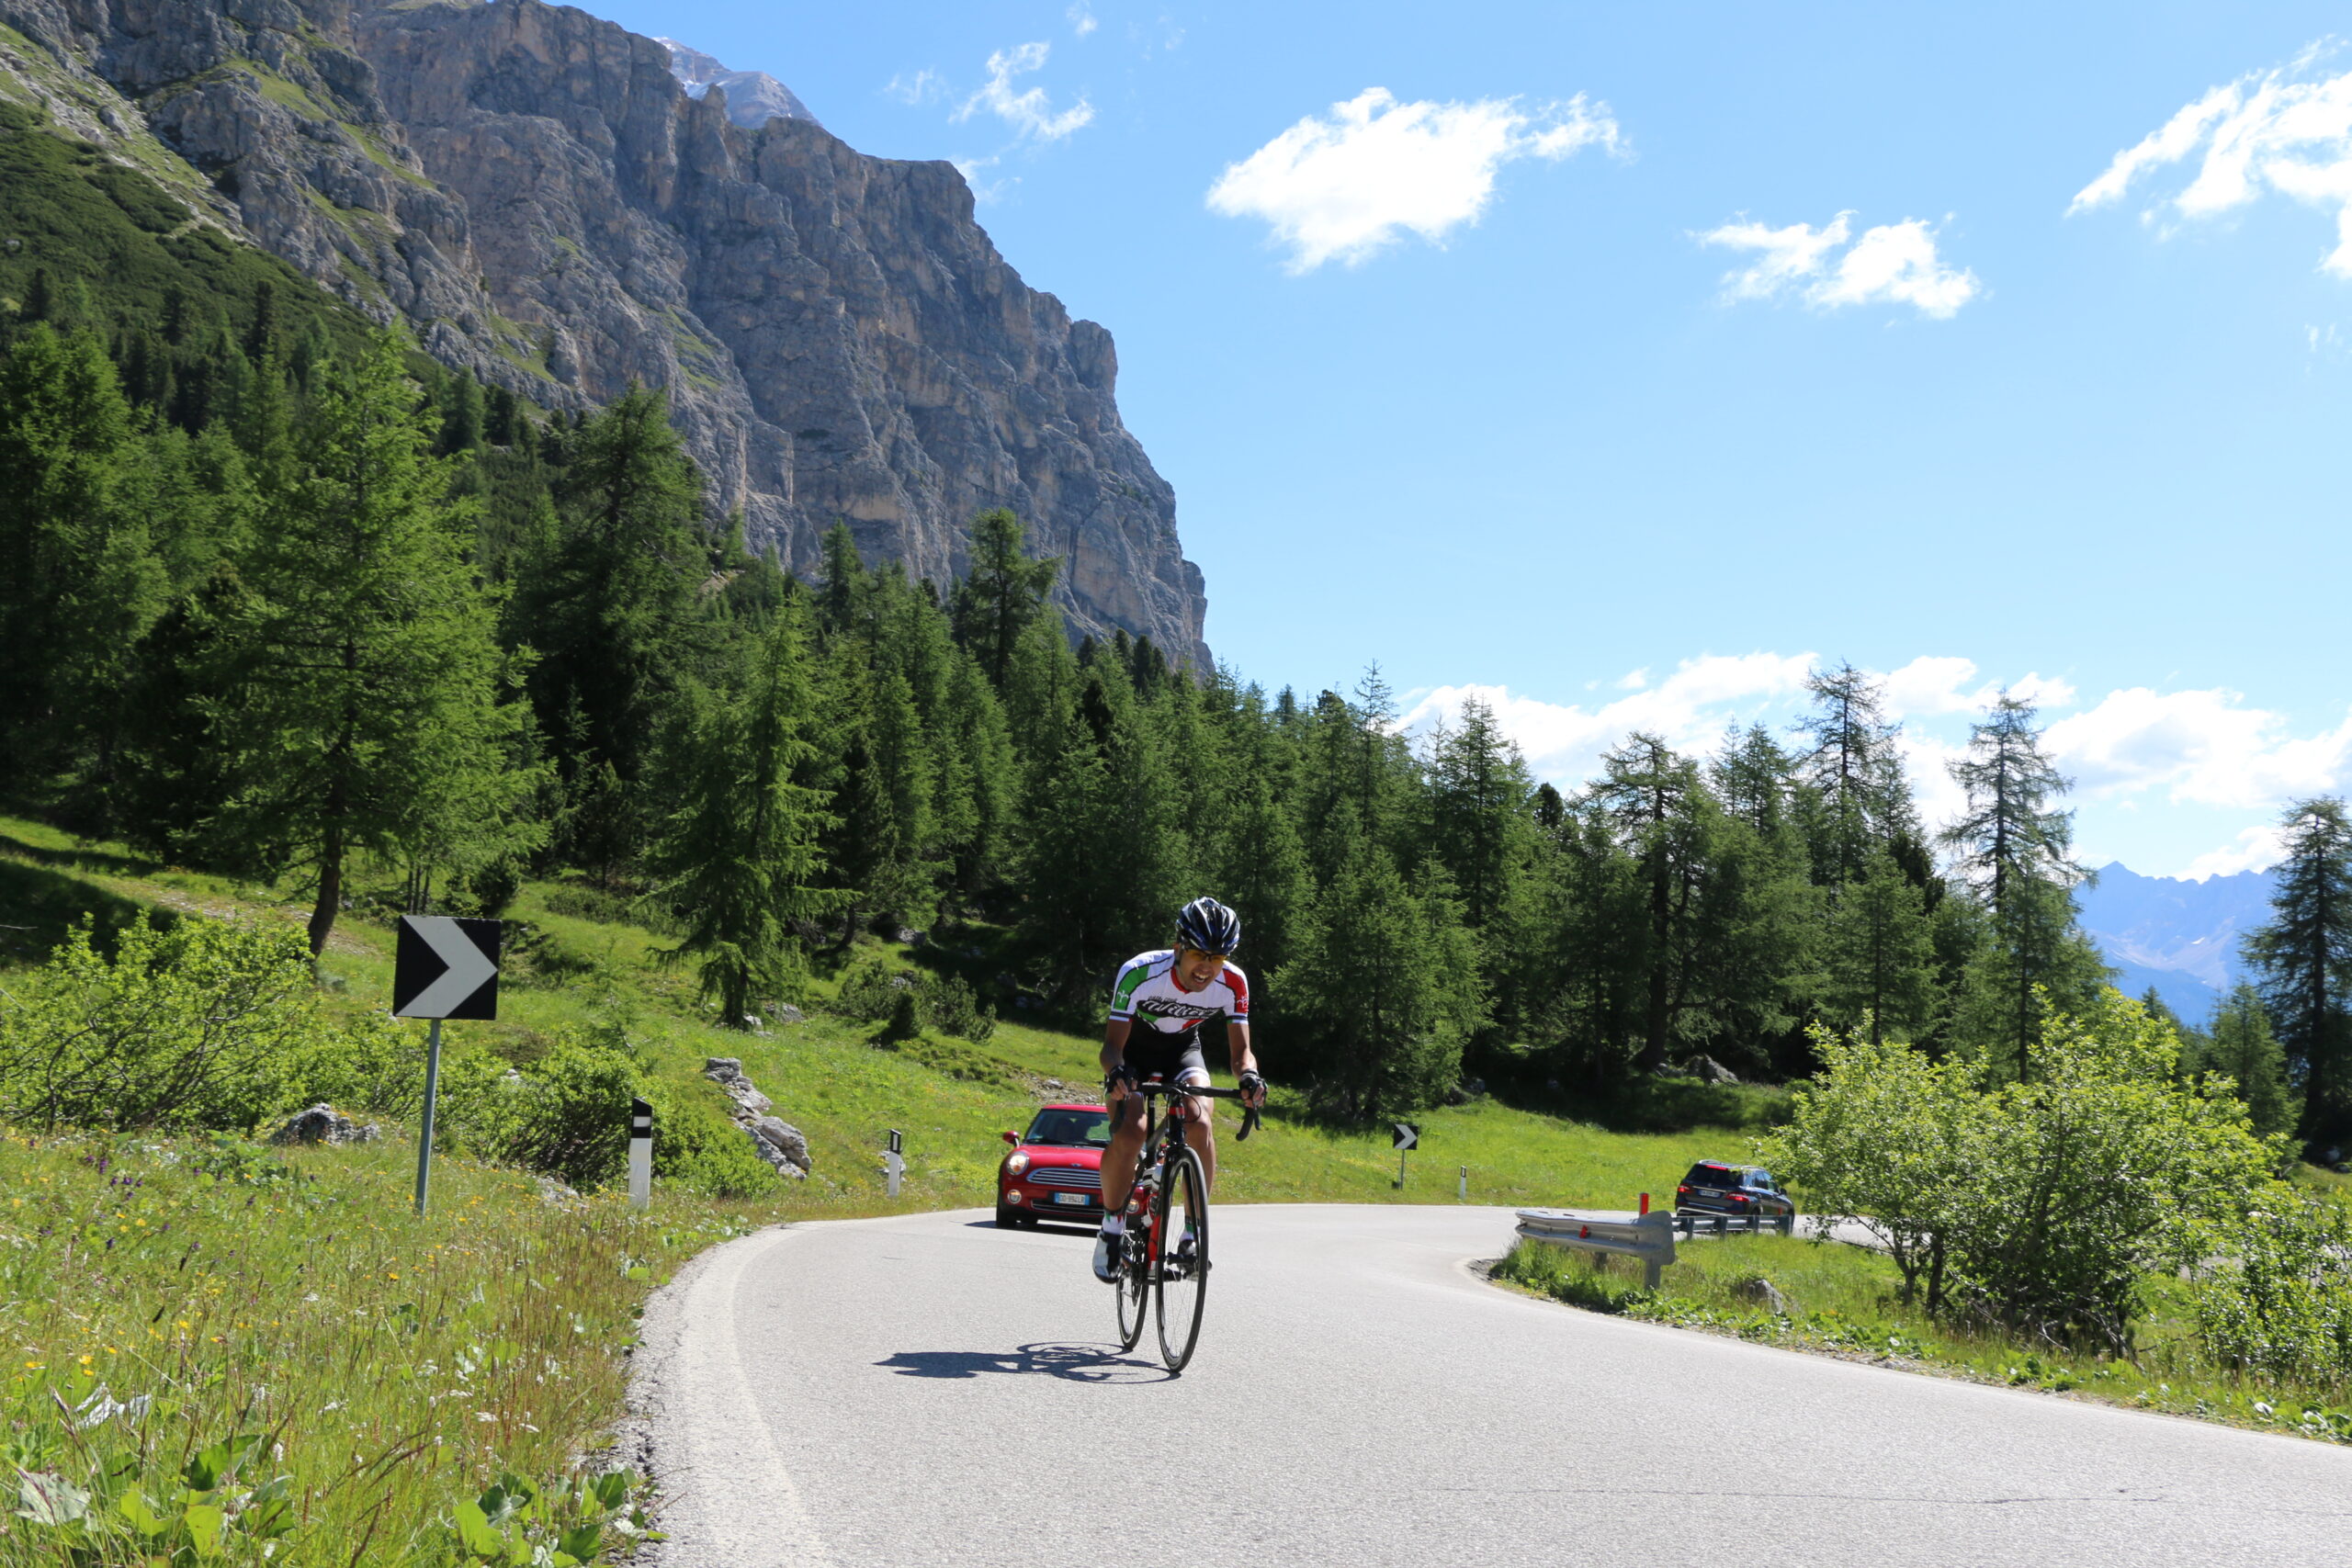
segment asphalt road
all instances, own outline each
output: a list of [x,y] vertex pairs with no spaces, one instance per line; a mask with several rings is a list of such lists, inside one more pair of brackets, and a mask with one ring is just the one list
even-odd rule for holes
[[1084,1233],[1001,1232],[975,1212],[769,1229],[704,1255],[649,1310],[639,1388],[668,1503],[662,1568],[887,1568],[937,1564],[1062,1565],[1166,1560],[1192,1568],[1489,1564],[1829,1568],[1833,1565],[2343,1564],[2352,1561],[2352,1450],[1814,1357],[1583,1313],[1486,1286],[1464,1264],[1505,1250],[1513,1221],[1506,1209],[1267,1205],[1215,1212],[1215,1276],[1200,1351],[1182,1378],[1112,1348],[1113,1298],[1088,1272]]

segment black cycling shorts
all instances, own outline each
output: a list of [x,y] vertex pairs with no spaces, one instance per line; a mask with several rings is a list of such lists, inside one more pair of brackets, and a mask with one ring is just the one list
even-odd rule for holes
[[1131,1030],[1125,1050],[1125,1061],[1140,1080],[1158,1075],[1170,1083],[1180,1081],[1184,1074],[1197,1074],[1205,1078],[1207,1071],[1197,1030],[1190,1029],[1169,1034],[1143,1024]]

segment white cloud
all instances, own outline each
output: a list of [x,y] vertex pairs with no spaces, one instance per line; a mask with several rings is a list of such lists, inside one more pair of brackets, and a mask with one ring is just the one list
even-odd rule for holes
[[2273,807],[2290,798],[2328,791],[2352,778],[2352,716],[2332,731],[2299,739],[2289,734],[2283,716],[2245,705],[2238,694],[2220,689],[2182,691],[2161,694],[2144,687],[2112,691],[2094,707],[2052,725],[2045,737],[2049,750],[2086,795],[2126,795],[2161,789],[2176,803],[2242,808]]
[[1736,657],[1708,656],[1683,661],[1671,675],[1648,685],[1635,681],[1640,671],[1617,683],[1631,694],[1591,710],[1514,694],[1502,685],[1454,684],[1409,694],[1399,726],[1409,732],[1423,731],[1438,721],[1453,722],[1466,699],[1478,698],[1494,710],[1499,727],[1519,746],[1535,773],[1567,791],[1581,787],[1599,773],[1600,755],[1636,729],[1659,733],[1679,750],[1709,750],[1718,743],[1727,724],[1756,716],[1801,694],[1814,656],[1758,653]]
[[1228,165],[1207,193],[1207,205],[1221,216],[1261,218],[1290,254],[1288,271],[1300,275],[1331,261],[1358,265],[1409,231],[1440,245],[1455,228],[1476,222],[1492,200],[1498,171],[1506,164],[1531,156],[1556,162],[1589,146],[1623,156],[1625,141],[1607,106],[1585,97],[1529,108],[1514,97],[1461,103],[1400,102],[1385,88],[1374,87],[1333,107],[1328,116],[1307,116],[1240,162]]
[[2252,73],[2209,90],[2133,146],[2117,153],[2105,172],[2075,195],[2069,214],[2119,203],[2136,182],[2167,166],[2196,161],[2196,173],[2184,186],[2148,210],[2153,220],[2167,210],[2183,220],[2211,220],[2246,207],[2269,189],[2335,217],[2338,243],[2321,263],[2324,271],[2352,279],[2352,71],[2326,76],[2314,70],[2328,51],[2316,45],[2286,66]]
[[2245,829],[2233,842],[2194,858],[2180,874],[2188,880],[2202,881],[2215,875],[2227,875],[2248,870],[2264,870],[2284,859],[2285,851],[2276,826],[2263,826]]
[[933,71],[924,67],[910,75],[905,73],[895,74],[883,90],[888,95],[911,106],[918,106],[944,97],[947,89],[944,81]]
[[1099,22],[1093,16],[1088,0],[1077,0],[1067,9],[1066,16],[1076,36],[1084,37],[1098,29]]
[[1775,230],[1757,221],[1734,221],[1695,236],[1702,243],[1757,254],[1751,265],[1724,276],[1726,299],[1773,299],[1790,294],[1820,310],[1878,303],[1907,304],[1931,318],[1947,319],[1984,291],[1973,271],[1949,267],[1938,256],[1936,230],[1917,218],[1868,229],[1850,243],[1852,212],[1841,212],[1820,230],[1804,222]]
[[1041,70],[1049,59],[1050,46],[1044,42],[1032,42],[991,53],[987,62],[989,80],[957,109],[952,118],[960,123],[983,109],[991,112],[1020,134],[1042,141],[1057,141],[1076,131],[1092,120],[1094,109],[1083,96],[1069,108],[1055,113],[1044,87],[1033,85],[1016,93],[1013,79]]
[[[1998,682],[1987,682],[1964,690],[1976,676],[1977,667],[1973,660],[1950,656],[1922,656],[1882,677],[1884,711],[1891,719],[1981,713],[2004,689]],[[2075,698],[2075,689],[2063,679],[2030,673],[2007,684],[2009,693],[2043,709],[2071,705]]]

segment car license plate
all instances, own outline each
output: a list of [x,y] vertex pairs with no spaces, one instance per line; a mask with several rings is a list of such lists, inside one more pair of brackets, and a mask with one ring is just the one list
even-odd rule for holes
[[1084,1206],[1091,1201],[1085,1193],[1066,1191],[1054,1193],[1053,1197],[1056,1203],[1065,1205]]

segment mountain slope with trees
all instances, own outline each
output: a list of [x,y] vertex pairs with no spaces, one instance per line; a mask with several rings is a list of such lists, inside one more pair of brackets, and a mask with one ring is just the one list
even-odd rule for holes
[[[443,367],[541,407],[576,413],[615,402],[635,386],[662,386],[715,521],[741,513],[749,543],[808,573],[830,527],[846,521],[867,559],[895,558],[940,583],[967,570],[971,518],[1007,506],[1063,565],[1053,594],[1074,627],[1103,637],[1121,628],[1204,664],[1204,584],[1177,540],[1173,493],[1119,416],[1111,334],[1023,282],[975,220],[971,192],[951,164],[866,158],[805,117],[734,124],[723,86],[689,96],[664,45],[575,9],[526,1],[178,0],[168,6],[83,5],[77,0],[0,0],[0,101],[34,108],[119,178],[151,186],[157,223],[272,254],[379,325],[397,323]],[[0,294],[17,294],[36,267],[100,284],[72,241],[35,227],[0,254]]]

